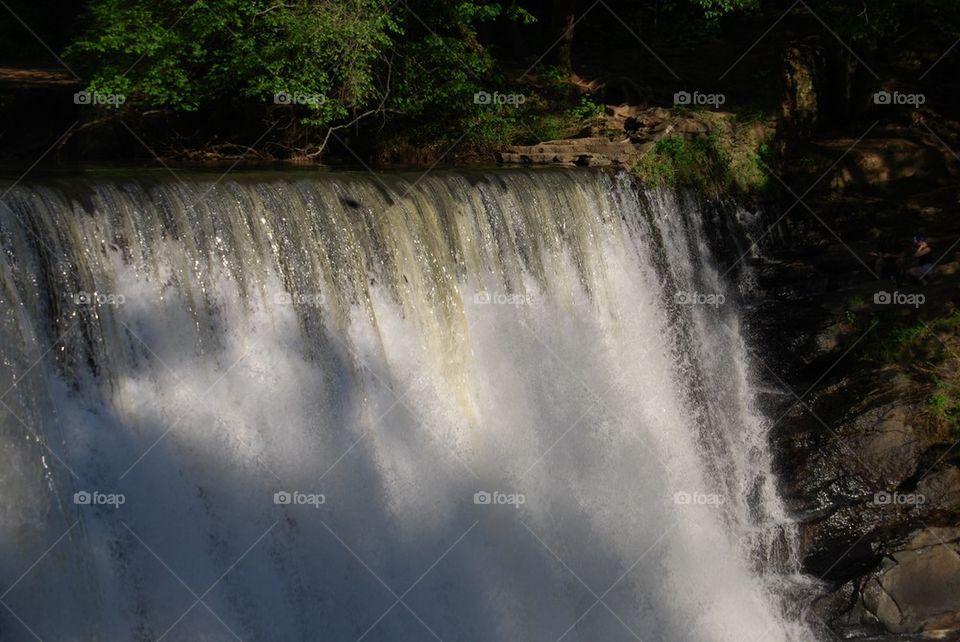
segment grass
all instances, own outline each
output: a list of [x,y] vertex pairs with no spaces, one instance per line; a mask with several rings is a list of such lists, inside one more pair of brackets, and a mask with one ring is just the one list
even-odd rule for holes
[[[765,165],[772,165],[771,152],[768,141],[771,132],[754,119],[745,127],[736,118],[708,112],[699,112],[697,120],[707,125],[708,133],[691,139],[679,133],[673,133],[658,140],[652,149],[634,168],[635,173],[647,184],[694,188],[714,196],[762,193],[771,187]],[[687,108],[679,108],[684,116],[691,113]]]
[[926,401],[921,423],[928,426],[927,435],[931,442],[952,441],[960,438],[960,370],[956,367],[960,357],[960,310],[953,310],[942,316],[926,320],[921,319],[918,311],[910,309],[886,309],[879,311],[856,296],[848,303],[835,329],[846,336],[849,344],[862,338],[855,348],[855,354],[860,363],[893,368],[905,374],[923,395]]

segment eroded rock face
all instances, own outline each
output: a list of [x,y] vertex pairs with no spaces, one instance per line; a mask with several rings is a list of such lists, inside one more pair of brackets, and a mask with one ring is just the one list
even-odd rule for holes
[[510,146],[497,153],[497,162],[507,165],[631,166],[651,150],[657,141],[666,136],[677,134],[691,139],[708,135],[711,127],[698,116],[677,116],[662,108],[641,108],[629,105],[609,106],[604,121],[599,128],[606,136],[592,131],[575,138],[546,141],[534,145]]
[[852,422],[852,433],[849,445],[852,451],[873,478],[884,485],[899,484],[916,470],[921,452],[920,440],[912,423],[912,418],[918,414],[914,407],[892,404],[869,411]]
[[[795,279],[795,296],[777,295],[777,306],[765,305],[761,324],[770,328],[771,357],[794,363],[798,372],[809,372],[811,380],[795,387],[811,392],[799,403],[792,397],[773,402],[772,417],[784,416],[772,432],[783,499],[800,524],[801,554],[806,572],[826,583],[825,593],[811,604],[810,619],[815,626],[822,622],[832,631],[822,638],[885,640],[960,639],[960,459],[942,443],[932,438],[924,419],[927,395],[895,368],[862,366],[837,371],[820,381],[823,372],[834,365],[842,348],[824,340],[831,312],[818,312],[812,304],[820,294],[810,292],[817,282],[804,274]],[[768,293],[791,282],[781,277],[761,284]],[[803,314],[795,336],[786,330]]]
[[857,392],[842,386],[827,391],[812,406],[821,419],[795,417],[793,421],[816,435],[804,435],[795,452],[798,456],[786,473],[792,483],[787,492],[788,500],[801,517],[801,544],[806,570],[838,588],[815,604],[814,613],[847,636],[894,634],[925,634],[947,631],[960,635],[960,528],[943,526],[960,506],[960,470],[927,454],[919,429],[912,420],[919,414],[917,406],[895,401],[883,403],[867,394],[842,418],[829,413],[831,402],[850,398]]
[[635,160],[645,150],[640,144],[624,141],[611,141],[605,138],[593,137],[550,141],[528,146],[514,146],[498,154],[498,161],[504,164],[517,164],[532,165],[551,164],[595,166],[625,165]]
[[923,478],[918,485],[918,492],[926,498],[929,509],[952,512],[960,511],[960,469],[951,467],[931,474]]
[[904,547],[886,557],[878,570],[867,579],[855,609],[863,620],[874,620],[892,633],[921,633],[936,635],[960,629],[960,528],[931,528],[915,532]]

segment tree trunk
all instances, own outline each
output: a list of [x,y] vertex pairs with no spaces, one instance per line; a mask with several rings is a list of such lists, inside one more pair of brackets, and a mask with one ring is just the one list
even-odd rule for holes
[[806,137],[811,135],[818,124],[821,109],[820,84],[820,71],[821,63],[818,57],[817,48],[809,43],[788,43],[786,48],[783,73],[784,91],[781,107],[781,128],[790,137]]
[[557,67],[568,73],[572,72],[572,55],[573,37],[575,20],[576,0],[555,0],[555,12],[559,19],[559,41],[555,49],[554,61]]

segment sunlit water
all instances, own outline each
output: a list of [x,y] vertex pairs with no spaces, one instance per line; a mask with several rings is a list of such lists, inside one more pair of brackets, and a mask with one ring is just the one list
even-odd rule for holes
[[807,640],[809,635],[786,606],[796,568],[794,529],[776,497],[763,419],[754,408],[750,367],[733,290],[715,267],[707,232],[717,217],[747,216],[734,208],[708,215],[697,202],[664,193],[642,193],[627,179],[593,172],[500,172],[408,176],[269,176],[178,180],[79,179],[18,185],[0,206],[2,331],[0,494],[0,640],[430,640]]

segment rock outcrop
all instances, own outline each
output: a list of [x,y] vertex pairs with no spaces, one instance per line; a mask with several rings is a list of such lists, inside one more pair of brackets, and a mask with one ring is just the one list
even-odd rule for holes
[[823,622],[842,639],[960,639],[960,455],[943,440],[932,437],[926,416],[929,395],[894,365],[844,367],[843,348],[830,330],[837,312],[827,304],[832,290],[856,288],[852,275],[836,277],[848,281],[840,284],[821,273],[834,271],[829,257],[820,250],[807,248],[763,268],[752,324],[769,341],[768,359],[784,363],[783,376],[809,395],[769,399],[772,417],[782,417],[772,431],[783,497],[800,524],[802,562],[807,572],[825,583],[826,591],[811,604],[812,622]]
[[590,135],[575,138],[547,141],[527,146],[511,146],[497,152],[497,162],[507,165],[625,166],[629,167],[637,163],[661,138],[675,133],[690,138],[708,135],[711,126],[697,113],[681,116],[672,114],[669,110],[661,108],[645,109],[628,105],[608,107],[604,122],[588,131]]
[[626,140],[617,142],[602,138],[584,138],[549,141],[530,146],[519,146],[511,147],[498,154],[498,161],[503,164],[512,164],[537,165],[552,164],[590,166],[628,165],[640,157],[646,150],[643,145]]
[[885,556],[878,569],[869,576],[859,593],[859,600],[850,615],[851,619],[869,623],[876,622],[888,631],[895,633],[924,633],[930,636],[942,636],[960,629],[960,528],[937,528],[933,527],[914,532],[903,546]]

